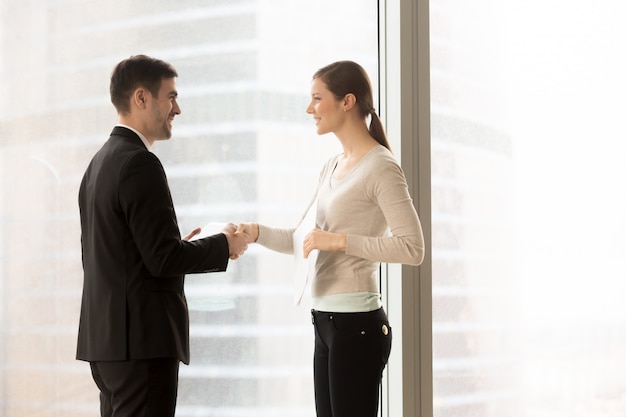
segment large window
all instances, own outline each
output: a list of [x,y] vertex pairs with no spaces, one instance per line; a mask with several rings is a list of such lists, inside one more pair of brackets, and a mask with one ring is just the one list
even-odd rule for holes
[[[379,109],[407,176],[431,246],[424,268],[383,267],[386,301],[394,329],[394,344],[383,391],[385,417],[457,417],[621,417],[626,406],[626,331],[624,243],[626,202],[621,193],[626,172],[623,127],[626,61],[622,58],[625,8],[615,1],[549,0],[322,0],[314,2],[291,0],[151,1],[35,0],[0,4],[0,414],[8,417],[97,415],[97,393],[86,364],[74,360],[81,280],[77,190],[83,170],[117,120],[106,91],[112,65],[131,54],[146,53],[172,62],[179,71],[181,116],[177,118],[172,140],[154,147],[168,174],[182,231],[211,222],[254,220],[275,225],[290,225],[301,215],[325,159],[340,148],[333,137],[317,137],[310,119],[305,113],[310,77],[317,68],[336,59],[353,59],[365,65],[380,96]],[[178,416],[313,416],[311,363],[312,335],[306,298],[301,306],[293,306],[291,258],[256,247],[223,274],[189,276],[186,287],[191,313],[192,363],[182,368]]]
[[592,3],[581,1],[459,1],[431,0],[430,5],[433,246],[433,380],[435,417],[509,417],[622,416],[626,405],[626,311],[622,300],[626,288],[624,220],[626,200],[623,193],[625,143],[623,132],[626,61],[622,52],[626,32],[621,22],[626,10],[621,3],[604,0]]
[[[332,136],[317,137],[313,120],[304,112],[309,100],[311,75],[320,67],[340,58],[361,62],[376,85],[378,56],[377,1],[367,0],[301,2],[297,1],[147,1],[40,0],[25,2],[3,2],[0,6],[0,225],[0,317],[2,332],[0,347],[0,415],[10,417],[42,415],[63,417],[97,415],[98,395],[87,364],[74,360],[82,278],[77,193],[81,176],[92,155],[107,138],[117,119],[107,94],[110,71],[119,60],[140,52],[172,62],[179,72],[177,83],[182,114],[176,118],[173,138],[154,147],[167,172],[182,233],[209,222],[257,221],[276,226],[293,226],[309,202],[324,161],[341,148]],[[292,258],[255,247],[223,273],[188,276],[186,284],[191,320],[191,365],[182,367],[177,416],[280,417],[313,417],[312,360],[312,331],[307,301],[294,307],[292,291]]]

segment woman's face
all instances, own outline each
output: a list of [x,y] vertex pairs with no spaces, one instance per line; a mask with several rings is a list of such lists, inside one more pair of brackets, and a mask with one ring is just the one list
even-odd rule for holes
[[320,78],[316,78],[312,81],[311,92],[311,101],[306,110],[307,113],[312,115],[315,121],[317,128],[317,133],[320,135],[337,131],[345,120],[345,114],[342,100],[337,100],[333,94],[328,90],[326,84]]

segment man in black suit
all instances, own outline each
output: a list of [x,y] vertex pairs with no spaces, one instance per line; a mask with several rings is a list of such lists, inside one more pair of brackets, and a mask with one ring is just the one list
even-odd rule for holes
[[189,364],[189,320],[184,288],[184,274],[226,270],[229,258],[236,259],[247,249],[248,237],[237,233],[235,224],[229,224],[221,233],[193,241],[188,241],[198,230],[181,238],[166,176],[162,164],[149,148],[155,141],[170,139],[174,117],[180,113],[175,83],[176,71],[170,64],[140,54],[121,61],[111,75],[110,95],[119,117],[119,124],[115,126],[108,140],[91,160],[80,185],[79,200],[84,281],[78,338],[77,359],[90,362],[93,377],[100,391],[100,407],[102,417],[174,417],[176,404],[179,363]]

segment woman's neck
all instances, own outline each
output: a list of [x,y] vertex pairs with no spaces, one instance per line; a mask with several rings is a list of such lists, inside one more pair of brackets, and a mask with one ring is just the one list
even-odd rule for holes
[[343,149],[344,159],[359,159],[375,146],[379,143],[369,134],[369,132],[365,126],[360,129],[345,129],[341,132],[335,133],[341,144]]

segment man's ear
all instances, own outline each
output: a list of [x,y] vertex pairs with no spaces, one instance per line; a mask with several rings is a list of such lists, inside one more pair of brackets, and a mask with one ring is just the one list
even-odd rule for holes
[[142,109],[146,107],[147,92],[144,88],[139,88],[134,91],[132,98],[132,104]]

